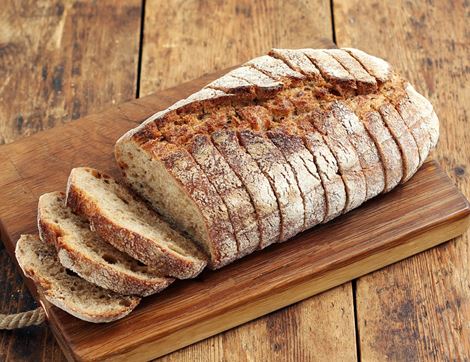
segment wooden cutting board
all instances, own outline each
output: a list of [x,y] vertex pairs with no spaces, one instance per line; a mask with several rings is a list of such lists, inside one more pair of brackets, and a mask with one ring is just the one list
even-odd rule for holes
[[[46,302],[36,291],[30,280],[26,280],[30,289],[44,307],[51,327],[69,360],[144,360],[160,356],[283,307],[410,256],[450,239],[464,232],[470,224],[470,210],[469,203],[435,162],[431,161],[425,164],[411,180],[390,193],[370,201],[358,209],[329,223],[306,232],[283,244],[275,245],[215,272],[207,271],[195,280],[177,282],[162,293],[144,299],[139,307],[127,317],[114,323],[99,325],[80,321]],[[15,243],[21,233],[36,232],[36,201],[42,193],[57,190],[63,190],[71,167],[87,165],[118,175],[112,153],[115,140],[155,111],[165,108],[175,101],[187,96],[221,74],[219,72],[156,94],[126,103],[66,125],[30,137],[0,148],[0,207],[1,237],[12,256]]]

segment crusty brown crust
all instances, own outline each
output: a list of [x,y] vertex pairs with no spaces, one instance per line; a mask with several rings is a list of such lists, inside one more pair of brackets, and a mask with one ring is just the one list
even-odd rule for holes
[[358,159],[363,171],[366,183],[366,195],[365,199],[368,200],[382,193],[385,187],[385,177],[384,168],[380,158],[379,152],[377,148],[363,124],[353,111],[347,105],[342,102],[335,102],[332,106],[332,111],[336,119],[343,125],[351,144],[357,152]]
[[361,205],[366,200],[366,183],[363,171],[361,167],[357,153],[351,143],[343,126],[338,120],[333,112],[320,112],[310,115],[309,119],[319,133],[323,136],[324,140],[337,160],[339,169],[345,185],[347,198],[345,207],[343,212],[347,212]]
[[281,151],[294,172],[298,186],[302,194],[304,203],[304,230],[308,229],[320,223],[325,219],[326,207],[325,193],[313,156],[305,146],[301,137],[290,132],[286,129],[277,129],[267,132],[267,136]]
[[243,183],[251,199],[257,214],[258,223],[260,227],[260,241],[259,248],[262,249],[274,243],[279,241],[280,237],[281,222],[277,199],[270,183],[257,164],[249,154],[243,150],[239,143],[236,131],[230,130],[222,130],[212,133],[212,139],[214,143],[227,162]]
[[335,58],[351,75],[355,79],[356,83],[357,90],[359,94],[366,94],[378,91],[377,90],[377,83],[376,79],[369,74],[357,60],[353,57],[346,51],[342,49],[329,49],[324,51]]
[[271,184],[278,201],[279,208],[281,216],[281,227],[280,242],[285,241],[297,234],[299,231],[303,230],[304,220],[304,203],[292,169],[282,154],[270,140],[261,132],[254,132],[250,130],[240,130],[239,135],[240,143],[256,162]]
[[393,136],[400,150],[403,162],[403,176],[401,182],[405,182],[413,176],[419,167],[420,158],[416,142],[400,115],[390,103],[384,103],[379,109],[379,110],[384,122]]
[[248,194],[243,184],[227,163],[224,158],[213,144],[207,135],[200,134],[195,136],[188,146],[189,151],[219,195],[225,204],[234,230],[238,248],[237,258],[245,256],[257,249],[260,242],[260,235],[255,211]]
[[162,271],[162,274],[181,279],[191,278],[196,276],[205,268],[205,261],[195,258],[184,258],[155,241],[148,239],[142,235],[131,230],[124,228],[102,214],[100,207],[87,197],[83,190],[76,186],[73,179],[70,177],[67,185],[66,201],[68,206],[76,213],[84,217],[89,221],[91,229],[97,232],[100,237],[108,242],[119,250],[126,253],[145,264],[156,268]]

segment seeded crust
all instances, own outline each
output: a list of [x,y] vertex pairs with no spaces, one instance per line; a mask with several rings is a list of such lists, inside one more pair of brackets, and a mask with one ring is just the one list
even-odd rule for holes
[[[267,171],[284,159],[279,170],[284,185],[299,192],[304,210],[304,222],[291,227],[293,236],[307,226],[309,182],[299,175],[310,170],[298,157],[298,150],[309,151],[324,191],[325,216],[323,222],[355,207],[382,190],[388,191],[409,175],[411,162],[404,158],[413,154],[403,149],[411,134],[403,134],[396,120],[387,119],[380,111],[382,104],[390,103],[396,106],[405,98],[413,98],[410,92],[406,93],[403,79],[393,72],[387,62],[350,48],[343,50],[293,50],[273,49],[269,55],[256,58],[226,76],[208,85],[206,89],[221,91],[224,96],[214,96],[213,102],[206,100],[202,108],[196,100],[193,111],[176,109],[162,115],[126,139],[137,147],[149,143],[160,144],[162,148],[187,146],[199,133],[210,138],[233,171],[238,176],[250,197],[257,216],[261,240],[260,247],[267,244],[266,234],[276,235],[275,212],[264,212],[253,190],[257,188],[253,181],[270,184],[271,193],[276,196],[267,203],[271,206],[277,205],[282,225],[286,215],[280,195]],[[437,118],[428,105],[415,97],[413,105],[429,116],[425,120],[432,127],[434,135],[427,126],[428,141],[437,140],[438,131]],[[269,114],[266,120],[249,122],[243,115],[252,106]],[[236,140],[231,139],[229,150],[222,150],[215,140],[213,135],[232,134]],[[297,141],[294,152],[285,144],[273,141],[283,139],[275,133],[292,137]],[[145,184],[140,185],[140,177],[133,177],[132,182],[137,192],[150,194]],[[130,159],[117,158],[128,177],[134,162]],[[337,111],[342,103],[357,115]],[[249,163],[256,176],[241,172]],[[258,147],[250,152],[246,134]],[[300,215],[300,203],[296,200],[292,214]],[[119,142],[116,155],[124,154],[120,150],[126,142]],[[263,215],[270,215],[270,222],[263,226]],[[284,240],[284,225],[282,227],[280,240]],[[272,146],[278,156],[272,157],[271,150]],[[287,179],[284,171],[284,167],[289,170]],[[244,160],[240,163],[236,156]],[[252,156],[259,153],[259,158]]]
[[256,212],[260,231],[260,241],[259,248],[262,249],[280,240],[281,224],[281,219],[277,199],[269,181],[260,169],[255,160],[240,146],[236,131],[232,130],[221,130],[212,133],[212,139],[214,144],[223,156],[234,172],[243,183],[250,196]]
[[34,281],[40,293],[52,304],[78,318],[90,322],[97,323],[110,322],[124,317],[132,311],[140,302],[140,298],[136,296],[125,296],[99,287],[81,278],[70,273],[60,264],[55,247],[51,244],[42,242],[37,235],[22,235],[16,244],[15,255],[23,273]]
[[196,277],[204,268],[206,264],[205,255],[196,248],[191,241],[173,229],[154,212],[147,207],[143,201],[136,198],[125,188],[108,175],[93,168],[73,168],[68,179],[66,201],[72,211],[86,218],[90,224],[90,228],[94,231],[103,239],[118,249],[145,264],[160,270],[162,274],[181,279]]
[[234,229],[238,247],[238,258],[242,257],[251,253],[258,248],[260,241],[260,235],[255,211],[245,187],[217,149],[213,145],[209,136],[201,134],[195,136],[188,147],[189,151],[218,193],[226,206]]
[[39,199],[38,208],[38,229],[41,240],[55,245],[58,253],[59,260],[64,267],[73,271],[86,280],[103,288],[125,295],[132,295],[147,296],[158,292],[164,289],[172,283],[174,279],[162,277],[157,271],[139,263],[134,259],[116,249],[104,241],[95,233],[90,230],[88,223],[65,206],[65,194],[60,192],[53,192],[42,195]]

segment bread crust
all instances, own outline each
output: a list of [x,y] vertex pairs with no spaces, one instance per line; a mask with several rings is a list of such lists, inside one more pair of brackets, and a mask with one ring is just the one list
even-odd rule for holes
[[262,249],[280,240],[281,224],[280,214],[277,199],[270,183],[255,161],[241,146],[238,139],[236,131],[232,130],[220,130],[212,133],[212,141],[222,155],[235,173],[243,183],[250,197],[255,208],[260,229],[260,241],[259,248]]
[[237,259],[245,256],[257,249],[260,242],[260,235],[255,210],[245,187],[218,150],[214,146],[209,136],[204,134],[199,134],[195,136],[187,147],[194,159],[198,164],[218,193],[225,204],[233,227],[238,247]]
[[276,147],[266,136],[263,132],[255,132],[251,130],[245,129],[238,132],[240,143],[257,163],[259,167],[271,184],[277,199],[281,217],[281,225],[280,242],[286,241],[298,233],[303,229],[304,213],[304,203],[293,172],[282,153]]
[[211,253],[210,268],[217,269],[235,260],[237,256],[237,245],[232,224],[228,214],[227,208],[214,188],[200,168],[196,163],[187,150],[181,147],[177,147],[173,145],[168,145],[163,142],[156,142],[150,141],[142,147],[148,150],[153,157],[159,160],[165,165],[166,169],[182,187],[182,189],[187,191],[190,198],[197,204],[203,215],[212,247]]
[[318,111],[313,113],[309,116],[309,120],[322,136],[337,161],[338,167],[346,189],[347,200],[343,212],[347,212],[361,205],[366,200],[366,183],[363,171],[361,167],[357,153],[350,141],[345,129],[335,115],[331,108],[324,111]]
[[386,126],[380,114],[375,111],[369,111],[364,114],[361,119],[372,138],[379,152],[385,172],[385,186],[384,191],[387,192],[391,190],[399,184],[403,176],[403,163],[400,151],[396,142],[392,136],[389,130]]
[[366,183],[366,194],[365,201],[382,193],[385,187],[385,172],[377,148],[363,124],[352,110],[344,102],[335,102],[332,106],[332,111],[335,117],[343,126],[352,145],[357,153],[358,159],[363,171]]
[[346,51],[342,49],[328,49],[323,51],[335,58],[350,74],[355,79],[358,93],[361,94],[366,94],[378,91],[377,90],[377,83],[376,79],[369,74],[362,66],[359,62]]
[[384,103],[379,109],[379,111],[385,124],[394,138],[400,150],[403,162],[403,176],[401,182],[405,182],[413,176],[419,167],[420,158],[417,146],[415,140],[406,125],[402,118],[395,108],[389,103]]

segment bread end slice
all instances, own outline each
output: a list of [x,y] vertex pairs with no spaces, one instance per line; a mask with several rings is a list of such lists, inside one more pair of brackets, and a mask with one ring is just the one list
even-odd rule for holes
[[52,304],[78,318],[86,321],[96,323],[109,322],[123,318],[131,312],[140,302],[140,298],[135,296],[124,296],[96,286],[67,271],[60,263],[55,249],[53,245],[42,242],[37,235],[26,234],[21,236],[16,245],[15,254],[19,264],[25,275],[33,280],[36,284],[40,293]]

